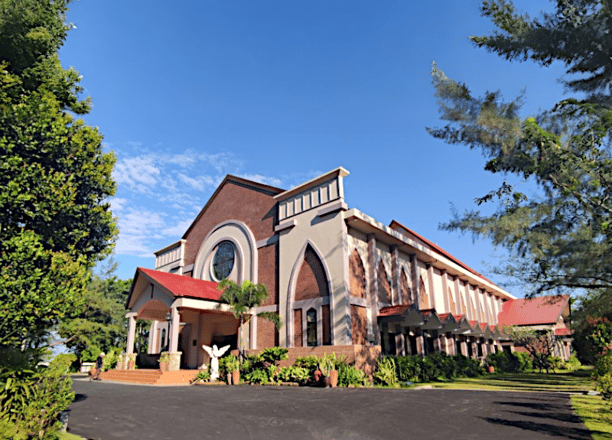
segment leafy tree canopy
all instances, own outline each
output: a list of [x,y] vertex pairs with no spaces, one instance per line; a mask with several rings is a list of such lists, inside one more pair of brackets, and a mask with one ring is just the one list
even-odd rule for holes
[[[526,118],[520,117],[523,95],[506,102],[500,92],[488,92],[482,97],[473,96],[466,85],[448,78],[434,63],[432,76],[442,120],[449,122],[445,127],[427,129],[435,137],[452,144],[463,144],[482,151],[486,158],[485,170],[506,175],[506,181],[498,188],[475,200],[479,204],[497,201],[497,211],[489,215],[477,210],[454,214],[454,219],[440,227],[490,238],[494,243],[510,250],[513,257],[499,272],[520,278],[534,293],[571,288],[598,289],[612,287],[612,157],[610,153],[610,131],[612,127],[612,104],[610,85],[612,74],[609,51],[612,41],[611,3],[603,0],[553,0],[554,11],[535,19],[517,12],[511,1],[494,0],[482,2],[481,13],[492,20],[497,29],[490,35],[470,38],[475,44],[512,61],[531,60],[544,66],[559,60],[566,66],[566,75],[562,80],[573,96],[561,101],[548,111]],[[518,183],[534,182],[540,191],[534,196],[521,192]]]
[[87,281],[87,271],[109,252],[116,229],[107,199],[116,191],[111,175],[115,155],[103,153],[100,134],[97,129],[86,125],[73,115],[88,113],[90,100],[80,100],[79,74],[73,69],[62,69],[57,53],[65,39],[70,26],[64,21],[69,0],[0,0],[0,244],[0,345],[22,347],[38,345],[45,330],[76,311],[80,307],[81,293]]
[[60,336],[66,339],[65,345],[77,354],[82,361],[94,361],[101,351],[108,352],[113,348],[120,347],[124,348],[127,336],[127,331],[125,315],[125,302],[127,297],[126,293],[130,286],[132,280],[120,280],[113,274],[116,268],[116,263],[112,263],[100,274],[93,274],[83,294],[81,305],[77,315],[71,319],[67,319],[61,322],[59,329]]

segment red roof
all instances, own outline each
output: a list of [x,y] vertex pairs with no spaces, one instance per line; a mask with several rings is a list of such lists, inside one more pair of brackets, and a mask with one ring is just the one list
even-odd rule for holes
[[387,306],[380,309],[378,317],[379,316],[389,316],[402,315],[407,309],[411,307],[410,305],[397,305],[393,306]]
[[138,267],[136,273],[135,278],[141,274],[165,288],[169,291],[176,297],[185,297],[210,300],[219,302],[222,294],[217,288],[218,283],[202,280],[192,278],[187,276],[174,274]]
[[556,329],[555,330],[555,335],[558,336],[568,336],[572,334],[573,333],[571,329],[567,328],[558,328]]
[[555,324],[568,305],[569,299],[569,295],[558,295],[554,296],[545,296],[528,299],[517,299],[503,303],[502,310],[498,315],[498,325],[530,325]]

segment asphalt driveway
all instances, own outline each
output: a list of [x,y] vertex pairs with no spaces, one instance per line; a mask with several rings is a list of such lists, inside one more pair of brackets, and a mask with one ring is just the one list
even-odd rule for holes
[[589,432],[571,409],[569,398],[566,394],[495,392],[428,389],[424,390],[295,388],[291,387],[218,386],[164,387],[143,386],[75,380],[73,388],[77,396],[70,408],[69,431],[89,439],[255,439],[483,439],[591,439]]

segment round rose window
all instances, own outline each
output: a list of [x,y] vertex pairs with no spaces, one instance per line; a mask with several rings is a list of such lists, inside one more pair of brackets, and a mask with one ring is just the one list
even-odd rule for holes
[[234,244],[227,242],[223,242],[218,247],[213,259],[212,266],[214,277],[218,280],[223,280],[229,276],[234,266],[235,254]]

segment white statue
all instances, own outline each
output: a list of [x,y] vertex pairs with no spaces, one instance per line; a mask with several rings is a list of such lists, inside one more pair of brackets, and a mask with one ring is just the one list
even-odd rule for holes
[[215,382],[219,376],[219,358],[224,355],[226,351],[230,348],[230,345],[227,345],[219,349],[215,344],[212,348],[206,345],[203,345],[202,348],[207,352],[210,357],[210,373],[211,371],[210,380]]

